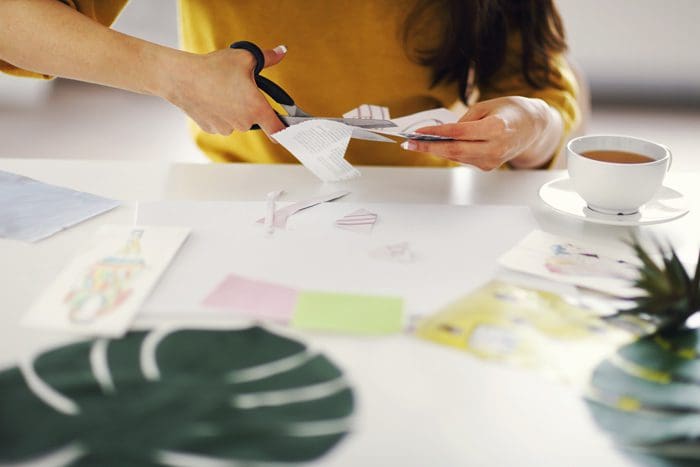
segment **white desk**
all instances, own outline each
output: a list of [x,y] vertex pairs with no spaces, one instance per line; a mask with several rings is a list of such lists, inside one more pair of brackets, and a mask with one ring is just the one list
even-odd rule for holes
[[[367,339],[301,334],[301,338],[329,354],[345,371],[355,386],[358,403],[356,431],[323,459],[323,466],[447,466],[458,465],[609,466],[634,464],[634,460],[614,449],[608,436],[596,429],[580,397],[570,388],[545,381],[540,376],[515,369],[486,364],[461,353],[407,336]],[[65,335],[18,327],[19,318],[75,251],[103,223],[132,222],[136,201],[172,199],[209,200],[263,200],[269,190],[285,188],[288,201],[311,196],[321,191],[322,184],[300,166],[200,165],[124,162],[95,162],[0,159],[0,169],[126,201],[125,206],[34,245],[0,240],[0,368],[16,363],[18,356],[69,339]],[[560,217],[546,209],[537,199],[538,186],[563,174],[559,172],[503,172],[486,174],[469,169],[362,168],[364,176],[357,181],[335,184],[353,191],[344,201],[401,202],[459,204],[518,204],[531,206],[542,230],[578,237],[620,235],[624,228],[592,225]],[[697,251],[700,234],[700,173],[672,173],[667,183],[690,198],[692,213],[674,222],[645,229],[668,236],[685,251]],[[476,231],[474,238],[464,241],[489,241]]]

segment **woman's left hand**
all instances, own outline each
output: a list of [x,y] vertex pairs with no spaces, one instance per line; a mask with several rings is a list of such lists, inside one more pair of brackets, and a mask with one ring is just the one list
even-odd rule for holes
[[509,96],[492,99],[474,104],[469,110],[457,123],[426,127],[416,130],[419,133],[449,137],[456,141],[431,141],[407,140],[402,145],[403,149],[429,153],[460,163],[472,165],[486,171],[494,170],[509,161],[514,168],[537,168],[547,163],[560,142],[563,131],[561,116],[543,100],[516,96]]

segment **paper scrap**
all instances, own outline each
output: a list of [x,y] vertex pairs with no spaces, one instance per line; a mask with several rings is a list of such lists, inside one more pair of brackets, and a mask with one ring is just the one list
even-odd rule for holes
[[335,182],[359,177],[361,173],[343,158],[353,132],[353,127],[338,122],[320,119],[312,120],[290,126],[272,135],[272,137],[288,150],[308,169],[320,179],[327,182]]
[[272,321],[286,324],[291,320],[299,292],[293,288],[265,281],[248,278],[234,274],[230,274],[209,294],[203,302],[204,306],[228,310],[266,321]]
[[551,293],[497,281],[492,281],[421,321],[415,333],[420,337],[465,351],[477,358],[493,362],[528,368],[543,373],[549,377],[581,387],[587,386],[592,371],[600,361],[621,345],[634,339],[634,335],[605,321],[588,310],[569,303],[564,297]]
[[380,129],[376,129],[370,130],[378,133],[412,139],[442,140],[451,138],[420,134],[414,132],[419,128],[457,122],[460,116],[447,109],[441,108],[437,109],[432,109],[401,117],[392,119],[392,122],[396,124],[396,127],[392,127]]
[[389,107],[371,104],[363,104],[343,114],[343,118],[362,118],[384,120],[389,120],[390,116]]
[[29,242],[36,242],[74,225],[117,207],[120,203],[114,200],[45,183],[16,174],[0,171],[0,237]]
[[365,209],[359,209],[354,211],[335,221],[335,225],[339,228],[356,232],[367,233],[371,232],[378,217],[376,213],[373,213]]
[[189,234],[189,228],[106,225],[99,229],[92,243],[84,248],[61,272],[51,285],[44,291],[22,320],[24,325],[46,327],[84,334],[118,337],[125,333],[133,317]]
[[371,251],[370,256],[377,259],[385,260],[402,263],[407,263],[415,261],[415,255],[409,242],[402,242],[394,243],[382,246]]
[[359,334],[387,334],[401,332],[403,325],[403,299],[397,297],[362,295],[339,293],[309,291],[300,293],[292,321],[292,325],[298,328],[325,331],[343,332]]
[[274,227],[275,207],[277,199],[285,192],[282,190],[276,190],[274,191],[268,192],[266,198],[267,202],[266,204],[267,210],[265,218],[265,225],[267,234],[271,234],[274,233]]
[[622,297],[635,297],[641,292],[633,286],[638,273],[636,267],[638,263],[631,250],[618,241],[612,241],[604,243],[588,241],[584,242],[554,235],[535,230],[499,259],[499,263],[506,268],[547,278],[551,280],[575,285]]
[[[349,194],[349,191],[340,191],[329,194],[318,196],[291,204],[279,209],[274,212],[274,220],[273,224],[275,228],[285,228],[288,218],[292,215],[300,211],[322,203],[336,200]],[[264,217],[257,220],[257,223],[265,223],[265,219]]]
[[[386,120],[390,120],[390,115],[388,107],[369,104],[362,104],[362,105],[343,114],[343,118],[360,118]],[[363,128],[353,127],[352,138],[378,142],[382,142],[395,143],[396,141],[385,137]]]

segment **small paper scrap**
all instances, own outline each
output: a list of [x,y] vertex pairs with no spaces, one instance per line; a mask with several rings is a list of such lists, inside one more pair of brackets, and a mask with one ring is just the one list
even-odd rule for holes
[[376,213],[373,213],[365,209],[359,209],[335,221],[335,225],[339,228],[356,232],[367,233],[371,232],[378,217]]
[[42,294],[25,316],[22,323],[29,326],[46,327],[84,334],[118,337],[125,333],[136,313],[189,234],[189,228],[105,225],[99,229],[92,244],[85,247],[63,270],[54,281]]
[[9,172],[0,171],[0,238],[5,238],[29,242],[36,242],[46,238],[60,231],[117,207],[121,203],[117,201],[63,187],[48,184]]
[[[294,203],[279,209],[274,212],[274,219],[273,224],[275,228],[285,228],[288,218],[299,211],[309,208],[322,203],[336,200],[349,194],[349,191],[340,191],[325,195],[322,195]],[[265,224],[266,218],[264,217],[257,220],[257,223]]]
[[292,322],[293,326],[302,329],[376,335],[397,333],[403,329],[403,299],[396,297],[360,295],[342,293],[316,292],[300,292]]
[[345,124],[333,121],[320,119],[312,120],[291,126],[271,136],[289,151],[308,169],[324,182],[336,182],[358,177],[362,174],[344,158],[346,150],[353,132],[353,128]]
[[360,118],[384,120],[390,120],[390,115],[389,108],[385,106],[381,106],[372,104],[363,104],[343,114],[343,118]]
[[415,255],[409,243],[407,242],[400,242],[382,246],[370,252],[370,256],[377,259],[403,263],[413,262],[415,259]]
[[228,310],[248,316],[258,318],[264,321],[272,321],[285,324],[289,323],[292,317],[299,292],[293,288],[261,280],[258,280],[230,274],[209,294],[203,302],[204,306]]

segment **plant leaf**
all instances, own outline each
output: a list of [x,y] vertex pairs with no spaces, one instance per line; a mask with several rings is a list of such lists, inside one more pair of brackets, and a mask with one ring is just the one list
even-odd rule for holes
[[614,356],[600,363],[593,373],[590,386],[591,390],[587,397],[587,405],[598,425],[610,434],[616,442],[626,447],[635,446],[644,446],[652,450],[660,443],[685,440],[697,442],[697,434],[700,429],[700,361],[696,357],[700,349],[700,331],[687,329],[673,332],[667,339],[656,336],[648,336],[620,348]]
[[74,403],[79,409],[78,414],[61,413],[47,395],[32,392],[19,369],[11,368],[0,373],[0,461],[25,461],[70,445],[80,446],[85,455],[72,465],[162,465],[162,456],[207,456],[230,462],[306,462],[321,456],[335,445],[347,432],[354,404],[353,395],[340,370],[323,355],[311,353],[302,343],[267,332],[259,327],[236,331],[183,330],[170,333],[129,333],[123,339],[90,341],[64,346],[40,355],[32,364],[36,375],[50,390]]
[[692,281],[691,288],[692,299],[691,300],[691,305],[695,311],[700,311],[700,252],[699,252],[694,276]]

